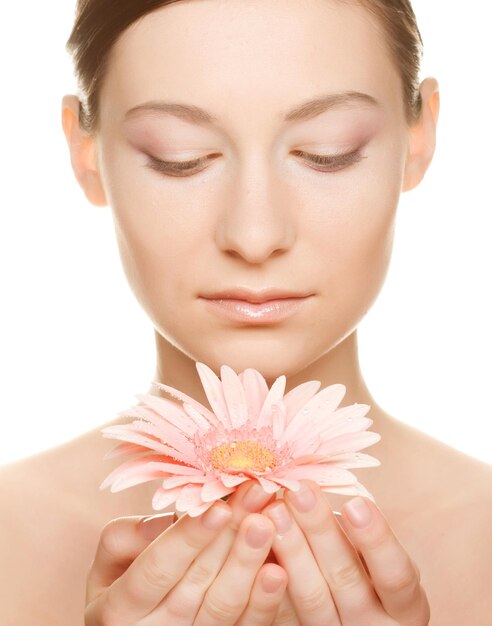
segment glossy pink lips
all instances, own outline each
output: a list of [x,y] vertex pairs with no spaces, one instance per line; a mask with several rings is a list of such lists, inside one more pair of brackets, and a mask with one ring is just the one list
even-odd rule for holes
[[235,321],[242,321],[259,324],[279,321],[293,314],[308,300],[309,296],[305,297],[289,298],[271,300],[260,303],[253,303],[245,300],[233,299],[212,299],[202,298],[209,308],[218,314],[228,319]]

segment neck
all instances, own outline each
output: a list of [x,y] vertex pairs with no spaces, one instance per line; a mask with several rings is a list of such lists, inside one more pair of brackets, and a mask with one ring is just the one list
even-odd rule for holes
[[[388,509],[398,498],[402,482],[411,483],[415,476],[409,476],[415,469],[414,459],[419,447],[429,446],[430,438],[390,416],[375,402],[366,385],[359,366],[357,340],[358,333],[354,332],[320,358],[303,369],[287,376],[286,392],[305,381],[316,380],[321,382],[320,389],[337,382],[346,385],[346,394],[341,403],[342,407],[358,402],[371,406],[367,416],[375,422],[369,429],[381,435],[381,440],[364,451],[378,459],[382,463],[379,467],[359,469],[356,473],[357,477],[374,496],[377,503]],[[195,366],[195,362],[156,333],[157,360],[154,380],[173,387],[185,393],[208,407],[209,405]],[[107,425],[128,422],[128,418],[120,417],[83,436],[84,440],[93,439],[89,450],[88,444],[84,447],[94,457],[91,465],[86,465],[94,468],[96,482],[100,483],[107,474],[126,459],[103,460],[103,454],[117,444],[115,440],[101,438],[100,429]],[[151,512],[151,499],[157,483],[154,481],[111,495],[109,490],[100,494],[106,499],[113,515],[117,507],[137,513],[141,510]],[[152,385],[147,393],[158,396],[167,394]],[[340,497],[334,495],[330,500],[335,507],[340,503]],[[267,381],[269,388],[276,377],[271,377]]]
[[[343,383],[346,388],[346,393],[342,401],[343,405],[355,403],[365,403],[375,406],[375,402],[368,391],[359,366],[357,336],[357,329],[314,362],[299,370],[287,373],[282,371],[266,376],[262,371],[269,388],[276,378],[285,373],[287,377],[285,392],[306,381],[318,379],[321,383],[320,389],[335,383]],[[195,362],[156,332],[155,339],[157,358],[154,380],[180,390],[208,407],[208,402],[195,366]],[[155,395],[161,393],[156,387],[152,386],[147,392]],[[220,372],[212,367],[218,377]]]

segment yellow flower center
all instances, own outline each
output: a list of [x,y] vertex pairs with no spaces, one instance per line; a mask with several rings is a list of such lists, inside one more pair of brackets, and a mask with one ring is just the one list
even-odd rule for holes
[[238,470],[250,469],[256,472],[263,472],[271,469],[275,462],[275,457],[271,451],[262,446],[260,442],[247,440],[221,444],[210,452],[210,458],[215,468],[221,470],[235,469]]

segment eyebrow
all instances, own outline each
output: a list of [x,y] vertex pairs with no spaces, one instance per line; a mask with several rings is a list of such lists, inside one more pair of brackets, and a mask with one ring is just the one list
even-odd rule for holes
[[[328,110],[347,106],[353,104],[363,104],[380,107],[381,103],[372,96],[363,92],[353,91],[345,91],[345,92],[325,94],[302,103],[286,113],[284,117],[285,122],[301,121],[311,119]],[[219,121],[217,117],[197,106],[178,102],[150,101],[138,105],[130,109],[124,116],[125,120],[144,112],[152,114],[170,114],[189,122],[202,125],[211,124]]]

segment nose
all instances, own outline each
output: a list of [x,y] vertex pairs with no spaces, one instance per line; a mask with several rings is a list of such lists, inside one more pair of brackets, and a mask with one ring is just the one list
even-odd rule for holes
[[245,167],[231,183],[232,189],[225,200],[226,208],[218,214],[216,229],[216,242],[220,249],[230,255],[241,258],[251,264],[262,264],[271,256],[287,251],[294,243],[296,236],[295,214],[292,204],[292,196],[285,181],[281,181],[263,161],[257,160],[256,165],[251,163],[249,167]]

